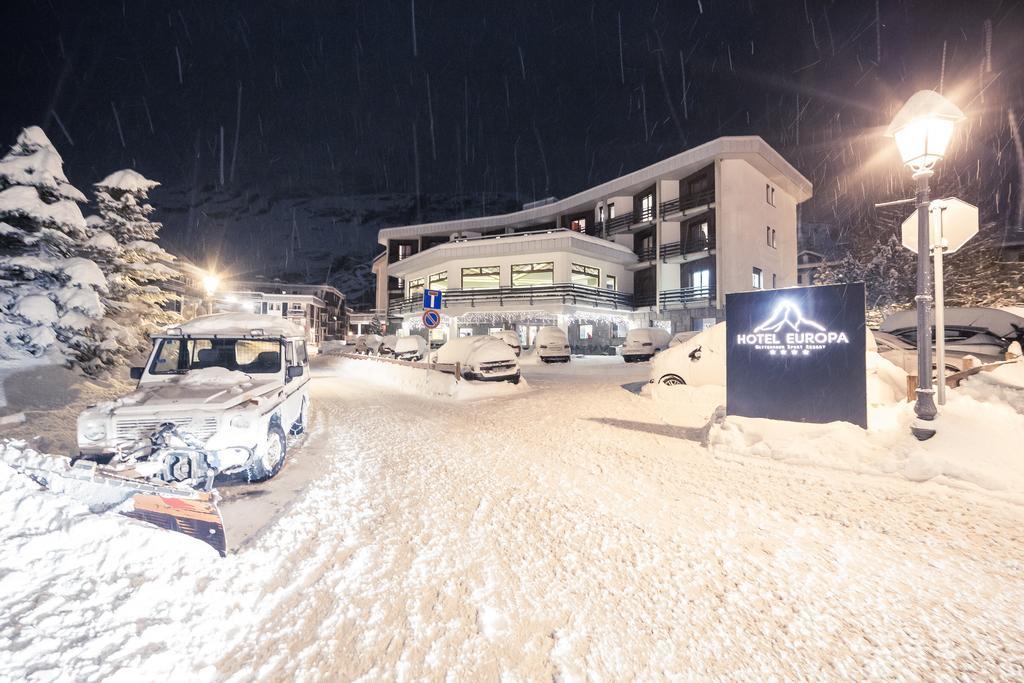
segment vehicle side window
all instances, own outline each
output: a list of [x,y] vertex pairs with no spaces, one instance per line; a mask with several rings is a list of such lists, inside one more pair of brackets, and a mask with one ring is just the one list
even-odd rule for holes
[[291,366],[295,364],[294,360],[295,358],[294,345],[293,341],[284,343],[286,363],[287,366]]
[[304,341],[296,342],[296,354],[297,364],[304,365],[308,363],[308,357],[307,353],[306,344]]
[[182,340],[175,339],[171,340],[163,339],[160,342],[150,368],[151,374],[166,374],[178,370],[182,344]]

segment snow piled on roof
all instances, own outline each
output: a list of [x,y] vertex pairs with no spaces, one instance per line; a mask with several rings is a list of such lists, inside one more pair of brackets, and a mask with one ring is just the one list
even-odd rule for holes
[[255,329],[262,330],[262,334],[274,337],[303,337],[305,333],[303,329],[281,316],[275,316],[245,313],[221,313],[198,317],[179,325],[168,326],[167,331],[180,330],[183,335],[245,336]]
[[95,183],[96,187],[106,190],[114,189],[130,192],[136,192],[141,191],[146,192],[160,185],[160,183],[146,178],[142,175],[132,169],[123,169],[112,173],[99,182]]

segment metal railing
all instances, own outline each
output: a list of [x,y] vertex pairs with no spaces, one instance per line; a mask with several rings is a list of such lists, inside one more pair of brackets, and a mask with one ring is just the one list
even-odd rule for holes
[[[595,287],[570,283],[529,287],[506,287],[482,289],[454,289],[446,291],[443,296],[443,307],[447,308],[454,305],[474,307],[525,303],[532,306],[535,302],[560,302],[561,304],[588,305],[598,308],[616,309],[633,309],[633,299],[631,294]],[[413,313],[422,310],[422,296],[417,296],[391,302],[388,310],[389,314]]]
[[708,206],[715,202],[715,193],[714,189],[710,189],[692,195],[688,195],[678,198],[665,201],[660,206],[662,216],[670,215],[687,211],[687,210],[700,207]]
[[604,223],[605,235],[612,235],[621,233],[627,231],[633,222],[633,218],[632,214],[628,214],[610,219]]
[[652,206],[646,209],[640,208],[636,210],[634,217],[634,224],[640,224],[653,221],[655,217],[654,208],[653,203]]
[[713,229],[706,235],[701,233],[687,234],[685,240],[678,242],[666,243],[661,246],[660,255],[663,260],[677,256],[708,251],[715,248],[715,233]]
[[667,290],[660,293],[660,301],[662,307],[669,307],[675,305],[680,305],[702,301],[708,301],[714,297],[714,287],[709,286],[705,287],[690,287],[673,290]]

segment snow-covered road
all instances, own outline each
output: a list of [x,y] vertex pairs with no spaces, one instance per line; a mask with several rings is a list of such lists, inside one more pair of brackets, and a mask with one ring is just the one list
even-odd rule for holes
[[[479,401],[427,399],[327,374],[316,379],[314,427],[296,458],[308,475],[292,481],[296,494],[282,515],[241,552],[223,561],[191,562],[165,575],[137,565],[122,569],[120,581],[147,581],[151,590],[80,596],[80,608],[98,615],[88,622],[62,617],[71,646],[49,651],[37,645],[32,658],[43,679],[61,667],[75,678],[137,673],[200,675],[216,680],[537,679],[769,678],[1021,678],[1024,673],[1024,516],[1019,507],[966,490],[751,458],[714,455],[701,445],[703,430],[669,426],[660,421],[649,397],[637,394],[647,369],[612,358],[525,369],[531,391]],[[35,604],[18,614],[24,623],[42,608]],[[102,648],[81,640],[93,632],[101,634]]]

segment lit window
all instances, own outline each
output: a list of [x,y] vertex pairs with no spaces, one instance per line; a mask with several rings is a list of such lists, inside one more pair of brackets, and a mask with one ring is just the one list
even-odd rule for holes
[[570,226],[570,230],[578,232],[585,233],[586,231],[587,222],[585,218],[579,218],[571,221]]
[[499,279],[500,269],[498,266],[489,266],[485,267],[462,268],[462,289],[476,289],[497,288],[501,285]]
[[617,291],[617,280],[616,276],[610,275],[606,275],[606,289],[614,291]]
[[579,324],[579,332],[578,336],[580,341],[593,340],[593,324]]
[[418,278],[409,280],[408,285],[408,294],[409,298],[421,296],[425,287],[425,282],[423,278]]
[[511,270],[513,287],[528,287],[549,285],[553,285],[554,281],[554,262],[544,262],[542,263],[520,264],[513,265]]
[[691,288],[705,291],[710,289],[710,269],[701,269],[703,270],[692,271],[689,275]]
[[571,280],[573,284],[595,287],[600,287],[600,270],[595,267],[572,263]]
[[752,271],[752,285],[754,289],[763,289],[763,273],[761,269],[755,267]]
[[431,289],[445,291],[447,290],[447,271],[430,275],[428,279],[429,288]]
[[609,220],[615,218],[615,203],[611,203],[607,205],[608,209],[608,216]]

